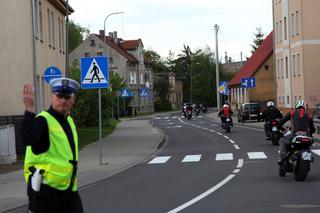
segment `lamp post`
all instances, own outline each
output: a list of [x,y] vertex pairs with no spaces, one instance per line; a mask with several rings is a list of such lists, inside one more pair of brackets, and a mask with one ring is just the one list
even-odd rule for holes
[[[98,89],[99,101],[99,136],[100,152],[99,154],[100,158],[100,165],[102,165],[102,118],[101,113],[102,115],[101,98],[101,88]],[[103,41],[105,42],[105,46],[106,46],[106,42],[105,29],[105,25],[107,18],[111,16],[112,15],[124,13],[125,12],[116,12],[112,13],[107,16],[106,17],[104,21],[104,36]],[[106,51],[105,52],[105,56],[107,56]]]
[[[190,98],[191,104],[193,101],[193,90],[192,92],[193,85],[192,81],[193,71],[193,66],[192,68],[193,64],[191,59],[191,68],[190,66],[191,70],[190,74],[191,72],[190,83]],[[197,65],[201,63],[197,62],[195,64]]]

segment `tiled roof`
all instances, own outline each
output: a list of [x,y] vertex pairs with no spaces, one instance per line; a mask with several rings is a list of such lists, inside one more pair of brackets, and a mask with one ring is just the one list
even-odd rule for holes
[[134,50],[138,48],[140,44],[141,43],[142,43],[141,39],[136,39],[138,40],[123,40],[120,45],[121,45],[122,48],[128,50]]
[[[114,42],[112,38],[108,36],[104,36],[106,37],[106,41],[105,41],[109,46],[115,50],[120,54],[126,58],[130,61],[133,62],[137,62],[138,60],[132,55],[116,44]],[[94,35],[98,37],[102,40],[104,39],[99,35],[95,34]]]
[[273,50],[273,30],[264,40],[262,44],[259,47],[245,63],[244,65],[239,71],[229,82],[229,86],[232,86],[237,85],[241,83],[241,78],[248,77],[253,77],[257,71],[269,57],[272,54]]

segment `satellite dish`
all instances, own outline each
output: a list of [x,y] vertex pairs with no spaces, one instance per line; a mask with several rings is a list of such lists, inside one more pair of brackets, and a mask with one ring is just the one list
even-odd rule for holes
[[148,82],[146,82],[145,85],[148,89],[150,87],[150,83]]

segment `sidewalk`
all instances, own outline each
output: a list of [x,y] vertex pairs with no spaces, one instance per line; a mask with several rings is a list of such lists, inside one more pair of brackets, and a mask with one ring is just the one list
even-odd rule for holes
[[[113,133],[107,137],[103,139],[102,146],[102,165],[100,165],[99,157],[100,145],[98,142],[93,143],[88,145],[81,150],[79,154],[79,168],[78,173],[79,189],[112,176],[140,162],[149,155],[158,149],[158,148],[164,141],[163,133],[158,129],[152,126],[151,120],[140,120],[142,119],[151,118],[157,115],[152,115],[139,118],[130,119],[126,119],[119,123]],[[0,212],[4,212],[27,204],[26,185],[23,176],[23,170],[20,170],[0,175]]]

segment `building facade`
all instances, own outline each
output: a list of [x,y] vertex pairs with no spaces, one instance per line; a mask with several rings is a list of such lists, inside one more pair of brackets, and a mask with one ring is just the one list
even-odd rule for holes
[[[0,0],[0,24],[1,28],[0,35],[0,65],[2,68],[0,82],[0,125],[5,124],[14,124],[15,128],[16,140],[19,141],[19,126],[20,120],[24,112],[24,106],[22,100],[22,87],[25,82],[29,82],[36,86],[36,107],[38,112],[50,106],[50,90],[49,86],[44,79],[44,72],[47,67],[54,66],[60,69],[63,76],[65,72],[66,42],[65,33],[65,25],[66,5],[64,0]],[[69,7],[69,14],[73,12],[73,8]]]
[[174,72],[170,72],[168,75],[169,85],[170,83],[169,95],[169,99],[171,103],[173,109],[180,109],[182,105],[183,99],[183,84],[182,80],[176,78],[176,74]]
[[[131,114],[135,114],[137,112],[153,112],[154,107],[153,100],[153,73],[152,68],[148,59],[144,57],[143,51],[144,51],[141,39],[135,40],[124,40],[118,37],[116,32],[109,33],[109,36],[105,36],[102,29],[99,34],[91,34],[77,47],[69,54],[69,65],[80,68],[80,61],[82,57],[91,57],[107,55],[109,63],[109,73],[118,73],[119,75],[124,81],[128,87],[134,94],[133,98],[130,104],[131,110]],[[147,90],[148,96],[141,97],[141,90],[143,89]]]
[[302,99],[306,100],[310,108],[315,108],[315,105],[320,102],[320,86],[319,82],[320,78],[320,71],[319,73],[320,62],[319,58],[320,52],[320,29],[319,25],[320,15],[318,11],[320,7],[320,1],[316,0],[273,0],[274,22],[274,34],[275,38],[274,42],[276,71],[277,91],[277,101],[278,105],[283,111],[287,111],[294,106],[297,101]]
[[[238,73],[230,80],[229,85],[229,102],[233,110],[238,110],[242,103],[253,102],[259,102],[263,106],[268,101],[275,101],[276,97],[276,83],[274,77],[274,72],[275,72],[273,64],[274,59],[273,48],[273,33],[271,32],[264,40],[262,44],[259,47],[245,63]],[[252,88],[245,88],[241,86],[241,78],[250,78],[253,77],[256,79],[256,87]]]

